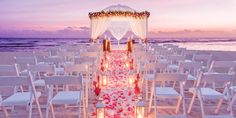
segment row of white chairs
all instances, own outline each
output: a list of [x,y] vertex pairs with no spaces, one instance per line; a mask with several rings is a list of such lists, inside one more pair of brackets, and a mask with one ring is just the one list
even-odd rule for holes
[[[69,73],[68,74],[64,75],[58,75],[52,74],[54,70],[53,69],[54,65],[49,65],[41,64],[39,65],[31,65],[29,71],[26,73],[30,73],[20,76],[17,72],[17,65],[0,65],[0,71],[1,75],[0,78],[4,78],[6,80],[1,82],[2,86],[6,86],[11,85],[16,87],[13,93],[15,93],[9,97],[8,97],[1,102],[2,107],[6,117],[8,116],[6,108],[4,106],[26,105],[31,105],[29,111],[29,117],[31,117],[32,113],[32,103],[27,101],[30,100],[33,102],[35,99],[38,106],[36,106],[40,109],[39,103],[37,101],[40,96],[42,96],[42,92],[40,91],[36,92],[35,86],[37,87],[42,86],[46,87],[48,92],[47,97],[47,110],[46,117],[48,117],[48,115],[49,105],[51,109],[54,118],[54,111],[52,105],[53,104],[79,104],[79,107],[83,107],[84,115],[86,115],[86,104],[88,96],[86,93],[87,87],[87,82],[82,82],[89,80],[86,78],[81,77],[83,76],[73,74],[71,73],[77,72],[82,73],[83,71],[86,75],[86,67],[82,68],[82,65],[71,65],[65,66],[65,72]],[[48,86],[51,85],[56,85],[56,87],[60,85],[66,86],[72,84],[78,86],[75,88],[79,88],[79,91],[68,91],[58,92],[59,89],[56,89],[57,94],[55,96],[53,93],[54,88],[51,88],[55,86]],[[25,85],[24,83],[28,83],[22,79],[23,83],[18,83],[18,78],[26,78],[30,83],[29,83]],[[28,87],[34,91],[22,92],[26,90],[26,89],[21,86],[27,86],[27,85],[31,87]],[[53,75],[46,75],[42,77],[39,72],[43,72],[50,73]],[[37,99],[34,98],[29,95],[36,95]],[[40,113],[40,118],[42,115],[41,110]],[[19,90],[16,88],[20,88],[20,93]],[[15,72],[15,75],[12,74]],[[35,76],[38,74],[38,77]],[[66,89],[61,89],[64,90]]]
[[[148,51],[147,47],[141,46],[139,50],[135,52],[135,58],[138,63],[144,63],[138,65],[139,71],[143,71],[145,81],[146,91],[146,99],[149,100],[149,111],[154,105],[155,111],[155,115],[157,115],[156,108],[157,104],[157,99],[165,100],[174,96],[178,100],[177,104],[175,108],[177,113],[179,110],[179,106],[182,100],[183,110],[182,110],[183,114],[177,117],[186,117],[185,98],[185,94],[186,90],[191,93],[192,93],[193,97],[191,99],[190,105],[188,109],[187,113],[190,113],[194,102],[196,97],[196,95],[199,100],[203,118],[208,117],[213,117],[210,115],[206,115],[204,111],[204,101],[206,98],[211,99],[221,99],[217,106],[215,113],[218,113],[223,100],[226,100],[228,104],[228,109],[230,113],[229,117],[233,117],[232,108],[233,104],[236,99],[236,94],[233,98],[232,90],[236,91],[232,85],[232,81],[234,77],[234,73],[235,61],[212,61],[212,54],[192,54],[194,59],[190,60],[186,60],[185,55],[169,55],[157,56],[160,58],[156,58],[154,53]],[[223,93],[216,91],[218,89],[215,84],[226,85],[220,87],[224,89]],[[169,67],[174,64],[176,64],[176,68],[175,71],[169,71]],[[188,81],[192,81],[193,85],[189,86],[186,84]],[[225,115],[215,115],[214,117],[226,117]],[[177,87],[180,90],[176,90],[176,84],[179,83]],[[173,46],[175,50],[178,46]],[[168,87],[165,86],[171,83]],[[139,51],[143,49],[145,51]],[[162,61],[164,57],[165,61]],[[160,118],[160,115],[156,116]],[[178,63],[173,63],[175,61]],[[149,93],[151,94],[149,98]],[[155,86],[160,85],[157,87]],[[151,83],[151,85],[148,84]],[[166,107],[161,108],[167,108]]]

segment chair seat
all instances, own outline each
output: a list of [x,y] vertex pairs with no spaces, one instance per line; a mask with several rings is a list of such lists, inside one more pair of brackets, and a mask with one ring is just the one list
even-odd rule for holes
[[229,115],[207,115],[203,118],[235,118]]
[[78,104],[80,101],[81,92],[79,91],[63,91],[59,92],[53,97],[51,101],[53,105],[54,104]]
[[187,78],[187,80],[196,80],[198,79],[194,76],[190,74],[189,74]]
[[181,96],[174,88],[170,87],[156,87],[156,90],[155,95],[158,97],[177,97]]
[[28,74],[28,70],[24,70],[20,72],[20,76],[27,76]]
[[1,94],[0,97],[0,105],[1,107],[2,98]]
[[200,88],[201,93],[203,98],[214,99],[224,98],[224,95],[221,93],[213,89],[209,88]]
[[156,118],[186,118],[186,116],[184,115],[157,115]]
[[[2,101],[2,106],[6,106],[19,105],[28,105],[30,102],[30,96],[31,92],[18,92],[14,94]],[[38,99],[41,95],[41,92],[37,92],[36,94]],[[32,97],[34,101],[34,96],[32,96]]]
[[34,83],[35,86],[45,86],[46,84],[45,85],[45,80],[41,79],[37,80],[35,80]]
[[229,88],[235,92],[236,92],[236,86],[233,86]]
[[178,70],[179,66],[174,64],[172,64],[168,66],[168,69],[171,70]]

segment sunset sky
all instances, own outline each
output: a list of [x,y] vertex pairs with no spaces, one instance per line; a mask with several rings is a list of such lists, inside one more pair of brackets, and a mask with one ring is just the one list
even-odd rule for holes
[[88,17],[88,12],[99,11],[111,5],[118,4],[126,5],[138,11],[148,10],[151,14],[149,21],[149,36],[153,37],[157,36],[161,36],[165,37],[170,35],[175,36],[197,36],[201,35],[205,36],[236,37],[236,0],[0,0],[0,37],[76,37],[89,37],[89,31],[90,21]]

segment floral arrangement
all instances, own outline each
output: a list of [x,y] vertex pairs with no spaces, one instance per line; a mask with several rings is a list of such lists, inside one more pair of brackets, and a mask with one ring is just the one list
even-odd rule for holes
[[122,11],[112,11],[104,12],[106,11],[103,11],[99,12],[91,12],[88,14],[90,19],[102,17],[106,17],[119,16],[129,17],[133,17],[137,19],[141,19],[147,17],[147,19],[150,15],[150,12],[146,11],[142,12],[136,12],[124,11],[126,12]]

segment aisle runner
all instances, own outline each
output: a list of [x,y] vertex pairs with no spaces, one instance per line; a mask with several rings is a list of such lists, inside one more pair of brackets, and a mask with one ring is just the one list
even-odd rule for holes
[[105,104],[106,108],[106,118],[133,118],[134,112],[135,99],[134,88],[128,84],[128,79],[127,77],[129,69],[126,67],[126,63],[125,59],[126,53],[125,51],[113,51],[113,52],[109,54],[109,72],[111,76],[110,76],[108,84],[105,88],[102,88],[100,95],[103,99],[103,103]]

